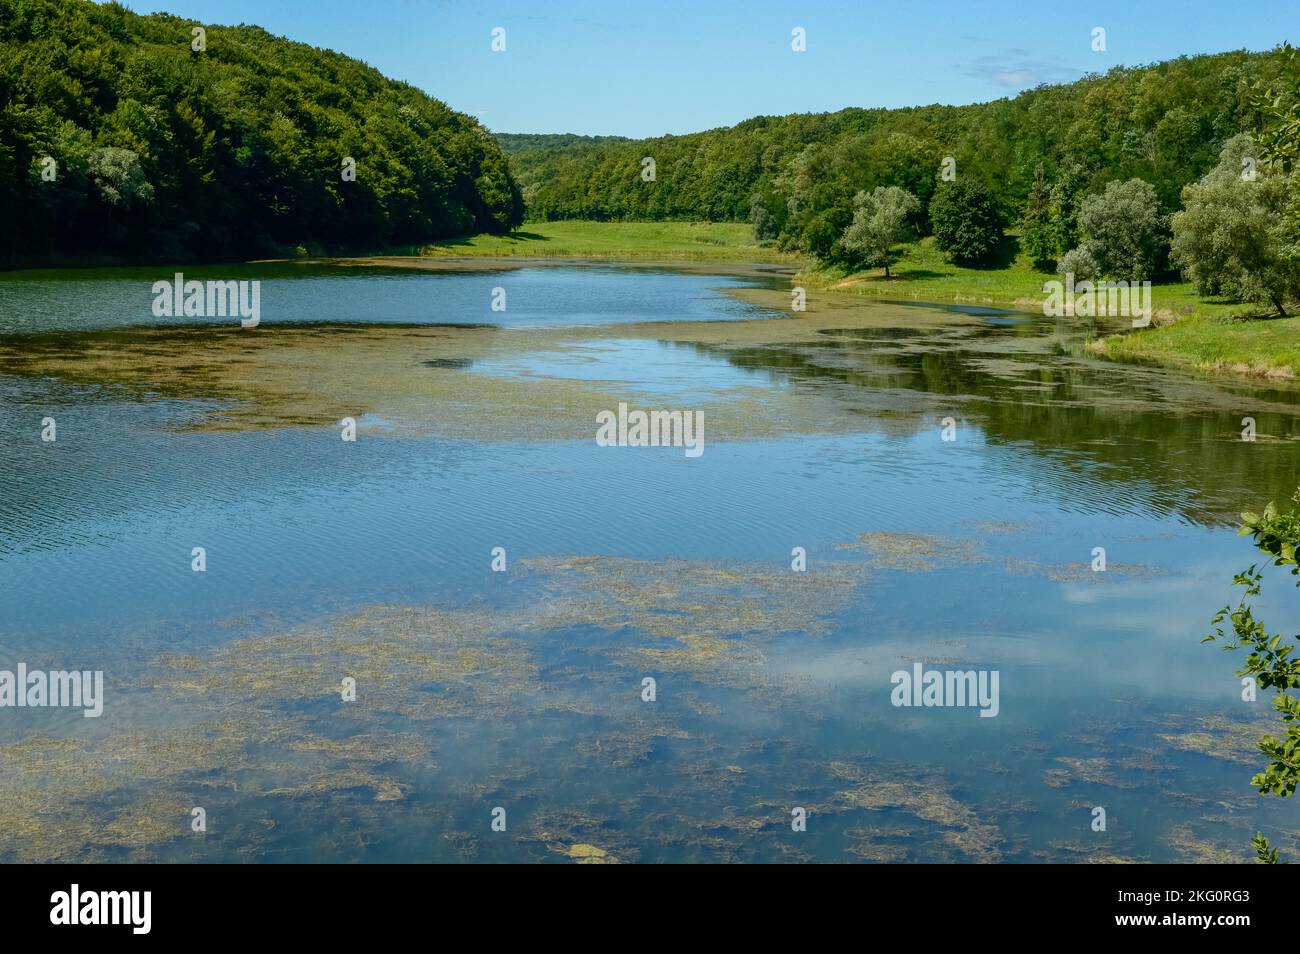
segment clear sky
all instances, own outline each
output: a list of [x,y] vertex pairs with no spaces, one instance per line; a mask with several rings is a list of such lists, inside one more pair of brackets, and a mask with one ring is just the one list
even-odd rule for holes
[[[1075,0],[835,0],[776,3],[763,0],[487,0],[124,0],[136,12],[163,10],[203,23],[245,23],[364,60],[390,77],[410,82],[496,131],[653,136],[727,126],[754,115],[831,111],[848,106],[898,106],[988,101],[1046,82],[1063,82],[1119,65],[1139,65],[1186,54],[1271,48],[1286,39],[1300,46],[1300,4],[1295,0]],[[791,30],[806,30],[807,52],[791,51]],[[494,27],[505,28],[506,52],[490,50]],[[1106,52],[1092,50],[1093,27],[1106,29]]]

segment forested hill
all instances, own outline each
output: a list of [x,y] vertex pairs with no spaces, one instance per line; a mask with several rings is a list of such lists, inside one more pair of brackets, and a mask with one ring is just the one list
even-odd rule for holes
[[[1093,191],[1112,180],[1139,177],[1153,184],[1165,208],[1176,208],[1181,187],[1214,166],[1222,143],[1235,133],[1255,129],[1259,119],[1251,105],[1251,81],[1272,82],[1284,64],[1280,51],[1187,57],[1142,68],[1119,68],[1066,85],[1038,87],[1012,98],[963,107],[935,106],[892,110],[852,108],[833,113],[754,118],[733,127],[686,135],[600,144],[581,143],[565,149],[524,150],[510,156],[532,218],[754,220],[770,236],[792,230],[813,250],[839,236],[850,218],[854,193],[878,185],[899,185],[928,204],[944,156],[953,156],[958,176],[980,182],[1011,221],[1021,212],[1041,166],[1045,189],[1066,178],[1072,190]],[[655,160],[655,181],[647,183],[641,175],[645,156]]]
[[[166,14],[139,16],[116,4],[100,5],[84,0],[0,0],[0,262],[50,261],[106,254],[130,260],[189,260],[273,255],[300,246],[310,249],[365,249],[480,231],[504,231],[522,220],[522,199],[497,141],[472,119],[352,58],[270,35],[259,27],[202,25]],[[346,176],[347,157],[355,162],[355,179]],[[192,29],[204,27],[201,45]]]
[[592,136],[573,134],[535,134],[495,133],[494,136],[504,153],[510,155],[527,150],[556,149],[578,146],[602,145],[609,143],[628,142],[627,137],[613,136]]

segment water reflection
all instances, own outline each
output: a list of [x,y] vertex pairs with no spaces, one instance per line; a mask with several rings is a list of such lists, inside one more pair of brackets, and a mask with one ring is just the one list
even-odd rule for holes
[[[773,281],[691,273],[550,268],[540,288],[581,309],[617,305],[626,321],[609,327],[555,320],[457,323],[499,273],[421,275],[418,316],[409,287],[383,292],[387,274],[296,273],[302,317],[350,315],[356,319],[241,329],[203,326],[48,330],[0,337],[0,663],[105,669],[109,696],[102,720],[32,709],[0,720],[0,855],[7,860],[529,860],[561,862],[843,860],[902,861],[1245,860],[1256,829],[1295,849],[1297,805],[1257,798],[1247,783],[1270,712],[1241,710],[1231,663],[1196,642],[1248,552],[1227,526],[1238,509],[1289,496],[1296,485],[1294,394],[1088,359],[1081,324],[842,299],[768,321],[788,295]],[[705,456],[594,446],[594,411],[626,399],[706,409]],[[999,670],[1004,694],[995,720],[962,709],[893,708],[889,674],[914,664]],[[96,322],[80,287],[36,294],[33,315]],[[188,836],[193,803],[221,821],[201,841]],[[1090,805],[1104,804],[1114,824],[1104,839],[1089,830]],[[1268,618],[1300,611],[1300,597],[1276,592]],[[489,832],[489,808],[508,807],[509,837]],[[357,678],[358,703],[340,701],[341,676]],[[359,441],[340,441],[340,417],[357,418]],[[1241,416],[1256,417],[1260,440],[1240,441]],[[792,834],[791,807],[809,810],[809,831]],[[59,420],[58,441],[39,441],[44,416]],[[1110,555],[1105,575],[1088,567],[1094,546]],[[191,571],[192,546],[208,552],[206,572]],[[942,418],[957,420],[957,441],[940,440]],[[507,550],[508,572],[491,571],[496,546]],[[793,548],[806,551],[808,572],[791,570]],[[657,679],[656,702],[641,701],[645,677]]]

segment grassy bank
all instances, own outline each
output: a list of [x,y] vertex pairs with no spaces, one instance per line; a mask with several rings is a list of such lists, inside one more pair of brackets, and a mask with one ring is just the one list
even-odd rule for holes
[[[797,281],[807,287],[882,298],[977,304],[1039,310],[1044,301],[1043,283],[1058,278],[1054,272],[1039,270],[1017,253],[1014,238],[1006,239],[998,260],[988,267],[967,267],[949,262],[929,238],[906,247],[887,279],[881,269],[858,272],[816,266],[806,258],[758,245],[746,223],[634,222],[563,221],[528,224],[508,236],[481,235],[437,243],[420,249],[422,255],[647,260],[722,261],[800,265]],[[1110,359],[1146,362],[1218,373],[1241,374],[1279,379],[1300,379],[1300,319],[1248,320],[1263,314],[1259,305],[1199,298],[1189,282],[1154,284],[1151,295],[1156,327],[1107,336],[1089,345],[1091,352]]]
[[1106,337],[1090,343],[1090,351],[1110,359],[1138,361],[1218,373],[1245,375],[1281,380],[1300,380],[1300,318],[1240,320],[1196,314],[1167,326]]
[[[835,268],[807,268],[799,277],[809,286],[897,299],[1014,306],[1038,310],[1045,301],[1044,282],[1060,279],[1056,272],[1037,269],[1024,257],[1015,255],[1015,241],[1011,237],[1005,240],[998,260],[988,267],[967,267],[949,262],[935,246],[932,237],[906,247],[898,262],[891,267],[891,278],[885,278],[882,269],[851,273]],[[1229,302],[1204,301],[1197,296],[1189,282],[1153,284],[1152,293],[1153,313],[1167,321],[1193,315],[1209,317],[1232,317],[1258,312],[1258,307]]]
[[[1300,317],[1266,321],[1266,309],[1256,304],[1200,298],[1188,282],[1155,284],[1152,288],[1153,327],[1109,335],[1088,344],[1092,353],[1112,360],[1142,362],[1222,374],[1246,375],[1281,380],[1300,379]],[[972,268],[951,264],[934,246],[931,238],[909,246],[886,280],[881,269],[851,275],[836,269],[809,268],[798,277],[806,285],[887,298],[1013,306],[1037,311],[1044,304],[1043,282],[1059,278],[1055,273],[1038,270],[1022,257],[1013,257],[1014,246],[1009,240],[1001,262],[990,268]]]
[[797,264],[803,261],[800,257],[760,246],[754,240],[752,227],[744,223],[630,222],[571,221],[528,223],[517,231],[504,235],[479,235],[433,243],[420,250],[426,255],[603,259],[620,260],[667,260],[730,261]]
[[[907,247],[887,280],[882,269],[857,272],[815,266],[805,257],[756,244],[748,223],[636,222],[600,222],[571,220],[528,224],[508,235],[479,235],[448,240],[424,246],[418,251],[425,256],[463,256],[609,259],[703,260],[791,264],[803,267],[798,279],[806,286],[860,294],[924,301],[981,303],[1039,308],[1044,300],[1043,282],[1057,278],[1056,273],[1035,269],[1025,258],[1014,256],[1015,240],[1007,239],[1001,260],[989,267],[975,268],[949,263],[929,238]],[[1160,284],[1153,288],[1153,308],[1167,319],[1189,315],[1229,317],[1254,313],[1254,306],[1199,300],[1189,283]]]

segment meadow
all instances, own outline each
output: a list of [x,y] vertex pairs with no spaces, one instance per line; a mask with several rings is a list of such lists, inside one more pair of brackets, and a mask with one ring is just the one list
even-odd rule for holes
[[[996,306],[1038,311],[1045,298],[1043,284],[1060,278],[1055,272],[1036,267],[1018,249],[1015,235],[1008,235],[992,264],[978,268],[952,262],[936,248],[932,236],[904,246],[887,279],[880,268],[861,271],[819,264],[809,257],[756,242],[749,224],[732,222],[607,222],[567,220],[529,223],[505,235],[482,234],[433,243],[416,250],[420,255],[675,262],[688,261],[775,263],[798,269],[791,281],[813,292],[822,289],[884,299]],[[1300,318],[1264,320],[1259,304],[1199,297],[1190,282],[1153,283],[1154,327],[1101,336],[1088,344],[1089,353],[1108,359],[1160,364],[1220,374],[1257,376],[1284,382],[1300,374]]]

